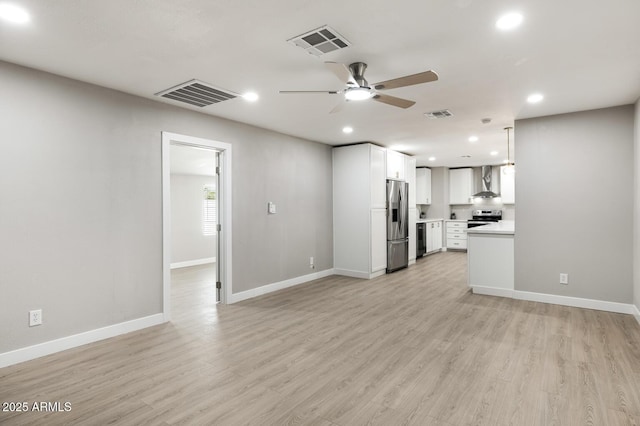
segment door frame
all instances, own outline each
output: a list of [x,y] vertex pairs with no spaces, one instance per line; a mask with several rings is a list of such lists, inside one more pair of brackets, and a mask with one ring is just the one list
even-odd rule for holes
[[216,262],[220,262],[221,275],[215,279],[222,282],[220,303],[227,304],[232,292],[232,169],[232,146],[228,143],[162,131],[162,252],[163,284],[163,315],[165,323],[171,320],[171,274],[170,270],[171,260],[171,209],[170,186],[170,146],[174,144],[215,150],[219,152],[220,168],[217,185],[217,196],[220,209],[218,211],[221,230],[216,236],[219,242],[220,252],[216,254]]

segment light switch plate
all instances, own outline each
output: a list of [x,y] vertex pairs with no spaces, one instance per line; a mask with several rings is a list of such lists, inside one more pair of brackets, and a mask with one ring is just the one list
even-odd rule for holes
[[276,207],[275,203],[271,202],[268,202],[268,213],[271,214],[276,214]]

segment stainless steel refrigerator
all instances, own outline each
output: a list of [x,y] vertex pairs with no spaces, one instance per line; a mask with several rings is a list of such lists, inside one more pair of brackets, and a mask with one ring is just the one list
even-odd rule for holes
[[391,180],[387,180],[387,273],[391,272],[404,268],[408,266],[408,185],[405,181]]

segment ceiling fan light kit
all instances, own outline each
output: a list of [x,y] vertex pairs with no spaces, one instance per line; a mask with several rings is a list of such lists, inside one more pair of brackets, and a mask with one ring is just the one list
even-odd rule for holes
[[[368,65],[363,62],[355,62],[347,66],[343,64],[334,62],[325,62],[325,67],[335,75],[346,87],[340,90],[328,91],[280,91],[281,94],[305,94],[314,93],[337,94],[343,94],[346,101],[360,101],[369,99],[389,105],[405,109],[415,105],[414,101],[396,97],[378,92],[378,91],[410,86],[434,81],[438,80],[438,76],[435,72],[431,70],[390,80],[385,81],[370,85],[364,77],[364,73]],[[336,112],[341,110],[342,105],[340,104],[330,112]]]
[[356,87],[350,88],[345,89],[345,99],[351,101],[357,101],[369,99],[374,95],[370,88],[364,87]]

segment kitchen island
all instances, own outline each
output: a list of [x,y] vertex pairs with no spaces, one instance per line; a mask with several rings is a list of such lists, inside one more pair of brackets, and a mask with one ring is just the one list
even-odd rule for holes
[[514,245],[515,221],[501,221],[490,224],[467,229],[468,283],[474,293],[508,297],[512,296],[514,288]]

